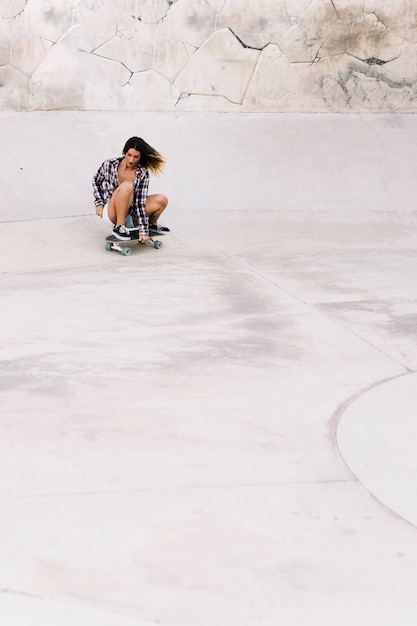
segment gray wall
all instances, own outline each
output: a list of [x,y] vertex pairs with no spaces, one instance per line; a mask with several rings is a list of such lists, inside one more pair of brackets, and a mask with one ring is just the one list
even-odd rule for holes
[[72,109],[91,110],[255,112],[416,111],[417,49],[417,2],[411,0],[0,0],[0,108],[24,110]]

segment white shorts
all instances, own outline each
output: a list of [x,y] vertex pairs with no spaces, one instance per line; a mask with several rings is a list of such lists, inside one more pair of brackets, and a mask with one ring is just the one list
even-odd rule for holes
[[[114,224],[110,219],[108,215],[108,203],[106,203],[103,208],[102,217],[103,220],[108,224],[112,226],[114,226]],[[130,229],[134,229],[135,228],[133,222],[132,216],[129,213],[126,218],[125,223],[126,227]]]

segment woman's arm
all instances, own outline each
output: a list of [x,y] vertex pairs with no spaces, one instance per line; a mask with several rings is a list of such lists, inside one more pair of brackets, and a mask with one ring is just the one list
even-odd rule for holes
[[105,168],[106,162],[103,163],[98,170],[94,176],[92,180],[94,202],[96,209],[99,207],[103,208],[105,202],[103,196],[102,188],[102,184],[105,179]]

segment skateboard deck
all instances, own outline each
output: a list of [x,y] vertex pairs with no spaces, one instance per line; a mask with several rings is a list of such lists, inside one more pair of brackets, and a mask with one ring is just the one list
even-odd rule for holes
[[[131,238],[127,240],[121,240],[117,239],[114,235],[110,235],[106,237],[105,249],[108,251],[114,250],[119,252],[125,256],[129,256],[132,251],[132,242],[139,242],[139,235],[138,231],[132,231],[131,234]],[[162,241],[155,240],[151,237],[146,243],[141,245],[150,245],[156,249],[160,249],[163,245]]]

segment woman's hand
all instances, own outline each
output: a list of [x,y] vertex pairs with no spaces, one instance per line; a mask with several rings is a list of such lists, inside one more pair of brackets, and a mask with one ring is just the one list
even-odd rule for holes
[[102,218],[103,212],[103,207],[102,205],[98,205],[97,207],[96,205],[96,215]]
[[147,236],[141,235],[139,238],[139,242],[144,244],[148,242],[150,238],[151,237]]

